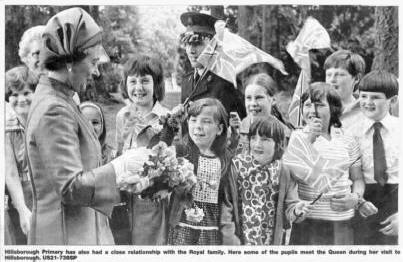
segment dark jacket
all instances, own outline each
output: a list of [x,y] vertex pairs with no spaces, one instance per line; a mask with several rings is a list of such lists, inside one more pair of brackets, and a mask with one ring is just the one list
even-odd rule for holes
[[73,92],[69,86],[46,77],[42,77],[36,89],[31,106],[26,129],[26,142],[34,200],[32,213],[31,228],[28,239],[28,245],[89,245],[114,244],[113,238],[107,219],[111,215],[114,204],[118,202],[119,197],[116,185],[116,178],[112,166],[108,165],[98,168],[102,163],[101,146],[93,129],[79,110],[72,98]]
[[236,90],[233,84],[225,80],[211,72],[207,72],[205,76],[201,79],[197,85],[195,93],[193,91],[195,84],[194,78],[195,74],[194,72],[190,72],[184,76],[181,88],[181,101],[183,104],[188,97],[190,101],[195,101],[199,99],[209,97],[218,99],[222,103],[226,110],[228,114],[231,112],[237,112],[242,120],[246,116],[246,112],[244,103],[244,99],[239,87]]

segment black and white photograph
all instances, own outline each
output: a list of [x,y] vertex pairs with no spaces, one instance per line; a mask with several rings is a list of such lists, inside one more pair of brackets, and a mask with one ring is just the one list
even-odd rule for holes
[[[208,261],[212,259],[256,259],[299,259],[305,250],[316,261],[325,260],[320,255],[333,255],[331,259],[370,257],[372,247],[376,259],[401,260],[399,241],[399,159],[401,155],[401,122],[399,118],[399,3],[320,4],[262,3],[245,4],[189,2],[183,4],[120,2],[38,4],[4,1],[1,18],[3,46],[1,71],[4,87],[3,113],[4,149],[0,220],[2,257],[5,261],[90,260],[121,261],[109,250],[120,250],[124,260],[149,258],[131,255],[130,250],[139,250],[139,255],[154,254],[144,250],[160,250],[159,259],[181,260],[195,257]],[[89,254],[76,252],[81,247],[91,250]],[[169,246],[173,255],[165,256]]]

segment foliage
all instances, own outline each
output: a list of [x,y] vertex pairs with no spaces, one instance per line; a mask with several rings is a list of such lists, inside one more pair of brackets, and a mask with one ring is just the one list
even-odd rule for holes
[[175,71],[177,65],[177,61],[178,51],[177,53],[179,35],[184,31],[184,27],[179,22],[179,17],[181,13],[185,11],[185,7],[181,8],[180,6],[155,6],[151,7],[145,6],[140,7],[140,20],[139,29],[141,32],[141,36],[139,40],[139,51],[143,53],[147,53],[156,57],[162,64],[166,77],[170,77]]
[[123,59],[123,60],[127,59],[127,55],[136,52],[136,48],[138,45],[138,40],[140,37],[138,10],[136,6],[104,6],[100,8],[100,24],[103,28],[104,33],[103,36],[103,43],[107,51],[112,57],[113,62],[118,63]]
[[[258,64],[248,69],[239,76],[243,82],[251,73],[264,71],[270,73],[279,84],[280,90],[291,93],[295,86],[300,70],[285,50],[287,43],[295,39],[305,20],[309,16],[315,17],[328,31],[332,41],[332,49],[349,49],[362,55],[367,63],[367,71],[370,70],[376,52],[386,50],[377,50],[375,43],[376,28],[374,24],[375,20],[375,6],[347,6],[335,5],[329,6],[307,5],[293,5],[217,6],[195,5],[183,7],[169,5],[163,6],[80,6],[91,14],[104,30],[103,43],[111,57],[112,65],[102,68],[102,89],[108,91],[116,91],[120,78],[121,65],[131,55],[138,53],[149,53],[159,58],[163,65],[166,75],[170,75],[176,71],[178,78],[191,69],[184,50],[179,44],[179,35],[185,30],[178,22],[181,11],[210,12],[227,21],[227,25],[230,30],[238,33],[253,44],[283,61],[289,74],[286,78],[265,64]],[[21,63],[18,56],[18,44],[24,31],[30,27],[41,24],[45,24],[48,19],[58,12],[72,6],[7,5],[5,9],[5,33],[6,37],[5,46],[6,50],[5,54],[6,70]],[[323,70],[319,70],[324,59],[330,52],[329,50],[315,50],[311,53],[312,65],[316,67],[313,79],[323,79]],[[247,10],[248,19],[240,21],[242,11]]]
[[[367,64],[367,71],[369,71],[374,57],[374,49],[375,29],[374,25],[375,17],[374,11],[376,7],[370,6],[343,6],[339,5],[327,6],[287,5],[258,5],[254,6],[225,6],[224,13],[227,25],[233,32],[238,32],[239,14],[239,10],[243,8],[249,8],[249,14],[253,19],[246,20],[251,24],[241,25],[247,29],[243,30],[241,36],[249,41],[253,44],[276,57],[280,58],[285,64],[286,68],[290,75],[285,77],[280,74],[271,68],[266,64],[261,64],[255,65],[239,75],[243,83],[249,75],[258,72],[268,72],[280,84],[280,89],[288,92],[293,90],[297,81],[300,70],[286,51],[286,47],[289,42],[295,39],[303,25],[305,19],[309,16],[315,17],[327,30],[331,38],[333,50],[344,49],[349,49],[362,55]],[[313,79],[320,80],[324,80],[324,73],[321,67],[326,56],[330,54],[329,50],[314,51],[311,54],[312,63],[314,75]],[[203,10],[211,11],[213,6],[190,6],[188,10],[197,12]],[[263,43],[265,36],[268,40],[267,43]]]

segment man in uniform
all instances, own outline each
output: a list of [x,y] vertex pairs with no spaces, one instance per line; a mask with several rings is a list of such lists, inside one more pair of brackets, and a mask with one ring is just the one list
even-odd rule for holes
[[243,119],[246,115],[243,96],[239,89],[236,89],[233,84],[209,71],[207,72],[203,65],[198,62],[197,59],[215,33],[214,25],[217,20],[217,18],[203,13],[187,12],[182,14],[180,18],[182,23],[186,27],[186,31],[182,39],[182,43],[185,45],[186,53],[190,61],[192,67],[194,71],[187,74],[184,77],[181,88],[181,102],[190,101],[194,101],[203,98],[210,97],[218,99],[224,106],[228,114],[231,112],[237,112],[240,118]]

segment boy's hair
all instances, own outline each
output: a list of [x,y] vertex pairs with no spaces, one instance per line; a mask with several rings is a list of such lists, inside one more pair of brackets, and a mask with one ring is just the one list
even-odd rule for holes
[[386,71],[380,70],[374,70],[369,73],[362,78],[359,85],[359,91],[375,92],[379,92],[384,93],[387,99],[388,99],[398,94],[398,82],[396,77],[392,74]]
[[246,83],[246,86],[251,84],[255,84],[261,86],[265,88],[268,95],[270,96],[274,96],[275,92],[276,94],[278,90],[278,86],[277,84],[273,79],[272,77],[265,73],[257,73],[259,74],[255,74],[249,77]]
[[164,76],[163,69],[161,63],[157,59],[147,55],[139,55],[129,59],[124,66],[124,70],[122,80],[120,87],[123,98],[129,98],[127,91],[127,84],[126,84],[128,76],[138,75],[140,76],[151,75],[153,79],[154,86],[153,87],[154,92],[153,96],[154,102],[163,100],[165,93],[165,89]]
[[[356,79],[360,80],[365,73],[366,65],[364,59],[358,54],[352,52],[348,50],[338,50],[325,59],[324,68],[325,71],[331,68],[340,68],[344,69],[349,72],[349,74],[356,78]],[[356,85],[353,90],[356,91]]]
[[106,127],[104,114],[102,109],[101,106],[96,103],[88,101],[85,101],[79,105],[80,110],[82,110],[87,107],[93,108],[96,109],[99,114],[100,114],[102,127],[102,132],[99,138],[98,138],[101,145],[102,146],[104,146],[106,139]]
[[285,139],[285,135],[284,128],[280,121],[274,117],[269,115],[264,117],[260,117],[253,121],[250,127],[248,136],[250,141],[252,136],[257,134],[262,137],[262,136],[273,139],[275,143],[275,151],[273,157],[273,161],[281,159],[284,152],[286,140]]
[[337,128],[342,126],[340,119],[342,112],[342,104],[341,99],[338,93],[334,89],[331,85],[324,82],[316,82],[309,85],[309,89],[305,91],[301,97],[301,102],[302,104],[309,99],[310,99],[312,103],[320,102],[325,97],[329,105],[330,112],[330,116],[328,132],[330,132],[331,125]]
[[9,96],[14,92],[22,90],[24,87],[28,87],[32,92],[35,92],[36,87],[38,83],[38,80],[28,68],[29,67],[23,66],[17,66],[7,71],[5,77],[5,99],[8,103],[9,99]]
[[[189,107],[187,119],[188,121],[192,116],[195,117],[199,115],[202,112],[203,108],[211,106],[211,107],[215,107],[214,119],[217,123],[222,125],[222,133],[218,136],[217,136],[212,145],[211,149],[218,157],[222,157],[225,152],[227,141],[228,117],[228,115],[224,107],[220,101],[214,98],[203,98],[196,101]],[[192,144],[193,142],[189,136],[189,140]]]

